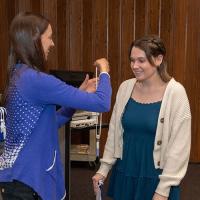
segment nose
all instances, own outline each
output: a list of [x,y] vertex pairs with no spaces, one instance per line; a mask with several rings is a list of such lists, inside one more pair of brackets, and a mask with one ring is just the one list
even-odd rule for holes
[[138,67],[138,66],[137,62],[131,62],[131,68],[133,69],[137,69]]

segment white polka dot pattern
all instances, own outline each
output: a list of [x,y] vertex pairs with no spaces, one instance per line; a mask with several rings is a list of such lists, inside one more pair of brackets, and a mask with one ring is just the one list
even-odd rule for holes
[[12,167],[17,158],[19,153],[25,145],[29,139],[38,120],[43,109],[43,106],[37,106],[30,103],[22,98],[16,87],[17,86],[12,85],[9,89],[9,93],[8,104],[6,107],[7,111],[7,117],[6,122],[7,134],[4,147],[4,151],[2,155],[0,157],[0,169],[2,169]]

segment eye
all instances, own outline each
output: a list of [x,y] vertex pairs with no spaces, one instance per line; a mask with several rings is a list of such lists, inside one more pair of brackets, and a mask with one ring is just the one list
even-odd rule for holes
[[139,63],[142,63],[146,62],[146,59],[142,57],[137,59]]
[[144,63],[146,61],[143,59],[139,59],[137,60],[141,63]]
[[135,59],[131,58],[130,57],[130,62],[133,63],[135,63]]

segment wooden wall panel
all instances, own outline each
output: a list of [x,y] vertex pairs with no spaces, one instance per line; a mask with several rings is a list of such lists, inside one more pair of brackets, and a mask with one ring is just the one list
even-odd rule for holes
[[32,10],[31,7],[31,0],[15,0],[15,4],[16,8],[15,12],[17,13],[25,11],[31,11]]
[[[4,9],[6,10],[7,14],[8,26],[9,26],[12,20],[16,13],[16,8],[17,10],[15,0],[13,3],[13,0],[7,0],[6,3],[6,5]],[[7,30],[5,27],[5,31],[8,31],[8,27]]]
[[84,0],[83,1],[83,14],[82,35],[83,33],[82,40],[82,67],[84,71],[93,71],[94,73],[93,61],[94,63],[93,54],[93,45],[92,41],[93,35],[92,36],[93,20],[93,5],[92,1]]
[[70,1],[70,69],[77,70],[81,70],[82,68],[82,36],[83,32],[82,25],[82,0],[77,0],[73,1]]
[[[122,37],[121,28],[121,22],[122,18],[121,15],[122,9],[121,11],[122,2],[119,0],[110,0],[108,6],[108,14],[109,12],[108,21],[108,59],[110,63],[111,68],[110,69],[110,73],[113,74],[112,79],[112,84],[116,86],[119,86],[121,82],[121,58],[122,50],[121,45],[122,45],[121,41]],[[117,90],[117,89],[115,86],[113,89],[114,94],[116,94]],[[115,96],[113,94],[112,99],[113,104],[115,100]]]
[[58,31],[57,20],[57,0],[50,0],[52,1],[46,0],[41,0],[41,13],[50,20],[53,32],[53,39],[55,46],[50,52],[49,54],[48,63],[48,69],[53,69],[57,68],[58,64],[58,52],[57,39],[58,41],[57,35]]
[[6,0],[2,0],[0,6],[0,19],[4,19],[0,21],[0,41],[1,45],[0,52],[0,84],[1,88],[0,89],[0,93],[2,93],[2,91],[5,85],[6,77],[7,62],[8,52],[8,23],[7,14],[8,14],[6,9],[5,9],[7,6],[7,2]]
[[131,43],[134,39],[135,30],[133,29],[135,28],[134,23],[135,17],[134,13],[135,7],[134,1],[127,0],[123,0],[121,6],[121,67],[120,69],[121,77],[120,81],[128,79],[133,77],[133,73],[130,67],[129,56],[129,48]]
[[168,65],[168,70],[171,75],[172,73],[173,67],[172,60],[172,56],[170,52],[173,52],[173,26],[172,26],[174,18],[173,20],[173,17],[174,13],[173,4],[174,0],[163,0],[159,2],[161,2],[160,9],[161,14],[160,17],[161,17],[160,22],[160,28],[159,33],[161,38],[164,40],[167,52],[166,58]]
[[[66,65],[62,67],[62,68],[66,70],[70,70],[70,4],[71,0],[66,0],[66,19],[65,17],[66,23],[66,44],[65,42],[66,46],[66,50],[65,61]],[[62,38],[59,39],[62,41]]]
[[35,13],[41,13],[41,0],[31,0],[31,11]]
[[145,4],[146,0],[139,0],[141,1],[135,0],[134,3],[135,7],[134,11],[135,21],[134,20],[135,31],[134,38],[138,38],[144,35],[145,33],[146,35],[145,28],[145,24],[146,26],[145,20],[146,20],[145,16],[147,12],[146,13],[146,8]]
[[[168,72],[184,85],[188,94],[191,105],[193,119],[192,122],[192,142],[191,161],[196,162],[200,162],[200,125],[198,122],[200,111],[200,30],[198,26],[200,19],[200,14],[199,10],[200,4],[200,0],[101,0],[6,0],[1,0],[0,5],[0,15],[1,19],[0,28],[0,41],[4,49],[0,49],[0,90],[2,90],[5,80],[5,66],[7,65],[8,47],[8,25],[15,14],[21,11],[32,11],[41,13],[50,19],[54,32],[54,41],[56,46],[49,56],[48,69],[82,70],[85,71],[95,71],[93,63],[97,58],[104,57],[108,57],[111,67],[111,78],[113,89],[112,105],[113,105],[118,87],[122,81],[133,76],[130,66],[128,56],[128,51],[130,44],[134,39],[146,34],[158,33],[165,42],[167,49]],[[104,121],[109,121],[111,112],[104,115]],[[102,145],[104,145],[106,138],[106,133]]]
[[[173,67],[173,75],[176,79],[184,84],[185,78],[186,57],[187,49],[186,43],[187,35],[187,19],[188,15],[187,10],[188,12],[187,6],[188,0],[177,0],[173,2],[175,11],[173,17],[173,25],[172,29],[173,35],[173,47],[172,52],[174,52],[170,55],[174,55],[171,57],[173,64],[172,62],[172,66],[176,66],[178,67]],[[181,69],[181,73],[180,71]]]
[[155,34],[159,35],[160,28],[161,12],[161,4],[160,6],[161,1],[159,0],[147,0],[146,3],[147,14],[146,15],[146,30],[145,32],[149,34]]
[[53,68],[60,69],[65,69],[66,67],[66,47],[67,49],[66,41],[67,37],[66,36],[66,28],[67,22],[66,17],[67,1],[59,0],[57,0],[57,25],[56,23],[57,31],[57,48],[58,54],[57,52],[58,57],[57,66],[56,66]]
[[199,23],[200,19],[200,14],[199,10],[200,4],[198,0],[191,0],[187,7],[188,11],[187,24],[187,30],[186,45],[185,52],[186,50],[185,57],[187,57],[183,60],[186,60],[185,65],[185,71],[184,69],[185,79],[184,84],[189,97],[191,107],[192,115],[192,145],[191,158],[190,160],[194,162],[200,162],[200,125],[199,121],[200,111],[200,29],[197,24]]
[[93,60],[96,60],[97,58],[104,57],[108,57],[107,42],[107,35],[108,31],[107,28],[108,23],[107,12],[108,7],[107,6],[107,0],[94,0],[93,2],[92,0],[93,6],[93,15],[92,34],[92,40],[93,44],[92,49],[92,56]]

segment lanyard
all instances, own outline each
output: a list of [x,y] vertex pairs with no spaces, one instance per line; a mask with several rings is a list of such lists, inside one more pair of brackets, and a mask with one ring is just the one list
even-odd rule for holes
[[5,121],[6,113],[6,109],[4,107],[0,107],[0,142],[3,142],[5,140],[6,136],[6,128]]
[[102,193],[103,185],[103,181],[101,180],[99,180],[98,185],[98,190],[96,194],[96,200],[102,200]]
[[[101,134],[102,122],[102,113],[100,113],[98,118],[98,114],[96,117],[97,117],[96,130],[96,155],[99,159],[100,153],[100,138]],[[96,76],[96,88],[97,90],[98,80],[97,82],[98,70],[96,66],[95,78]],[[99,129],[98,127],[99,124]]]

